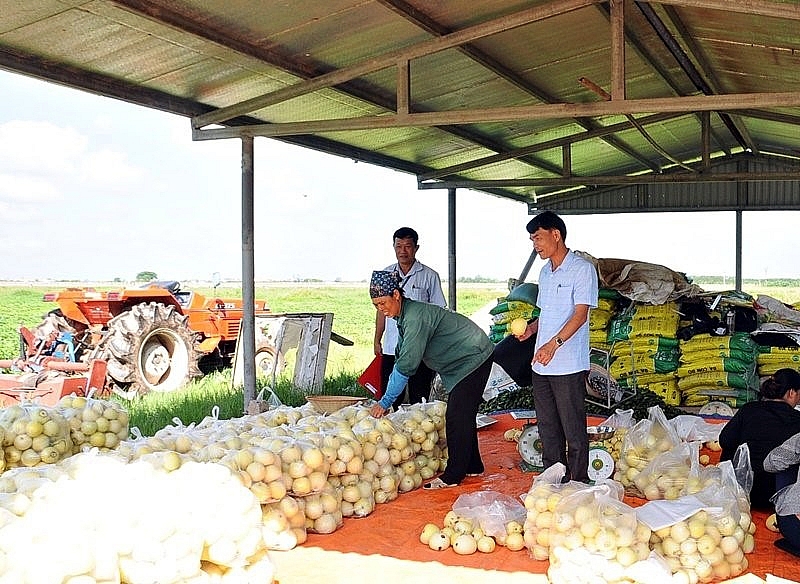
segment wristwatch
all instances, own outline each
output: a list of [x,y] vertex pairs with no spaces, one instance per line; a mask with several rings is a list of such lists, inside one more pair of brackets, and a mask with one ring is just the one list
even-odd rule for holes
[[560,336],[555,337],[555,339],[557,346],[559,346],[559,347],[563,345],[564,341]]

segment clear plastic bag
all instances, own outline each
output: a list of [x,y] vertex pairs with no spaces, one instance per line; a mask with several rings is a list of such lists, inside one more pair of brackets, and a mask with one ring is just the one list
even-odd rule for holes
[[526,510],[524,505],[511,496],[493,491],[480,491],[459,496],[454,503],[452,509],[459,516],[468,518],[479,525],[486,535],[495,537],[506,534],[506,525],[513,520],[521,524],[525,522]]
[[701,416],[687,415],[679,415],[669,421],[679,438],[687,442],[697,441],[702,442],[707,442],[719,440],[719,435],[724,425],[708,423]]
[[614,479],[622,483],[632,496],[643,497],[643,493],[639,491],[634,482],[638,474],[655,458],[660,454],[670,451],[681,443],[680,439],[668,421],[663,411],[659,406],[653,406],[648,409],[648,418],[639,421],[626,433],[622,445],[622,454],[617,462],[614,475]]
[[550,547],[551,563],[548,576],[552,582],[596,582],[599,575],[604,583],[628,582],[624,571],[638,562],[647,560],[650,554],[649,541],[652,532],[648,527],[638,522],[635,510],[621,500],[623,493],[622,486],[612,481],[579,491],[561,499],[555,511]]

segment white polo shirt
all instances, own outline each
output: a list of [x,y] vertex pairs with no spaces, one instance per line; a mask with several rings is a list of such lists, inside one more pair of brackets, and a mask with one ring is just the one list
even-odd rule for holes
[[[385,267],[385,271],[397,271],[400,275],[404,296],[413,300],[434,304],[446,308],[446,301],[443,293],[439,274],[434,270],[415,260],[408,273],[404,275],[398,263]],[[386,317],[385,322],[385,328],[382,341],[382,353],[389,355],[394,355],[398,339],[398,332],[395,319]]]
[[[537,304],[541,311],[538,322],[536,350],[556,336],[563,326],[572,317],[576,305],[581,304],[596,308],[598,297],[598,280],[596,268],[591,262],[568,251],[561,265],[553,272],[550,260],[541,268]],[[589,318],[556,352],[552,359],[546,366],[536,362],[532,367],[534,372],[543,375],[564,375],[589,370]]]

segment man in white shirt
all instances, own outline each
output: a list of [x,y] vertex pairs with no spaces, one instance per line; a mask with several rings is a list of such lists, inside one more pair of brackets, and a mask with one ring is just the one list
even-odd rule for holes
[[[400,275],[403,295],[410,299],[446,307],[446,302],[442,289],[440,277],[436,271],[416,260],[416,254],[419,248],[418,241],[418,233],[410,227],[402,227],[393,233],[393,246],[397,262],[386,267],[385,271],[396,272]],[[381,390],[385,390],[394,362],[395,353],[398,341],[398,330],[394,319],[386,317],[380,312],[376,311],[374,346],[374,353],[381,356]],[[422,363],[416,371],[408,380],[408,403],[418,403],[429,397],[434,372]],[[403,403],[404,391],[392,405],[396,409]]]

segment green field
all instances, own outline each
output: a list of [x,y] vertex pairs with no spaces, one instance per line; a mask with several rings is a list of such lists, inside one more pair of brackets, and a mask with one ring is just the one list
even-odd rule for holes
[[[352,348],[331,343],[327,363],[324,394],[367,395],[354,381],[373,358],[372,342],[375,313],[368,296],[366,284],[296,284],[273,285],[256,288],[256,297],[266,299],[272,311],[284,313],[329,312],[334,313],[333,330],[353,341]],[[216,406],[222,419],[237,417],[244,411],[242,391],[231,387],[230,369],[195,381],[184,390],[173,394],[151,394],[124,404],[130,413],[131,426],[137,426],[143,435],[151,435],[178,418],[185,424],[201,421]],[[36,326],[46,312],[56,307],[42,301],[42,293],[53,288],[0,286],[0,358],[12,358],[18,354],[17,325]],[[457,301],[459,313],[471,315],[504,294],[504,284],[470,284],[459,285]],[[765,294],[791,304],[800,301],[800,286],[774,286],[753,284],[745,286],[745,291],[753,296]],[[275,391],[283,403],[296,406],[305,402],[304,396],[294,388],[287,378],[276,383]],[[241,297],[241,289],[219,288],[212,295]],[[710,283],[706,286],[698,282],[706,290],[728,290],[724,283]],[[198,288],[200,292],[211,296],[213,290]],[[268,382],[259,381],[258,390]]]
[[[305,283],[294,285],[284,283],[257,287],[256,298],[265,299],[273,312],[301,313],[306,312],[330,312],[334,314],[333,328],[335,332],[353,341],[351,348],[331,343],[326,374],[333,376],[346,372],[361,372],[372,359],[372,344],[375,313],[370,301],[365,283],[340,284],[323,284]],[[19,324],[33,326],[40,322],[43,315],[56,306],[42,301],[43,293],[54,288],[11,286],[0,286],[0,358],[11,358],[17,355],[19,342],[16,329]],[[504,294],[504,283],[469,284],[458,284],[457,304],[458,312],[470,315]],[[790,304],[800,302],[800,288],[795,282],[745,281],[744,291],[755,297],[762,293]],[[708,291],[731,289],[720,281],[705,283],[699,279],[695,282]],[[217,296],[241,297],[241,288],[218,288],[213,294]],[[211,295],[213,290],[206,288],[197,288],[200,293]]]
[[[342,372],[361,372],[373,358],[373,338],[375,311],[370,300],[366,284],[323,285],[305,284],[271,286],[256,288],[256,298],[265,299],[273,312],[288,313],[329,312],[334,314],[333,331],[355,342],[351,348],[331,342],[326,374],[334,376]],[[0,358],[12,358],[18,355],[18,336],[16,330],[19,324],[31,327],[39,323],[43,315],[57,305],[41,301],[43,294],[55,288],[0,286]],[[464,284],[459,287],[457,297],[458,312],[470,315],[503,294],[503,284]],[[200,293],[222,297],[241,297],[241,288],[219,288],[215,291],[205,288],[196,288]]]

